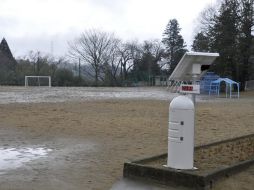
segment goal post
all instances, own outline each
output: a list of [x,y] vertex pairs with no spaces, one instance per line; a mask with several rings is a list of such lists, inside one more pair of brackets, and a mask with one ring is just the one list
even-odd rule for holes
[[[51,76],[25,76],[25,87],[28,87],[29,85],[29,79],[35,79],[37,82],[37,86],[46,86],[51,87]],[[47,79],[47,83],[49,84],[46,85],[42,85],[41,82],[42,79]]]

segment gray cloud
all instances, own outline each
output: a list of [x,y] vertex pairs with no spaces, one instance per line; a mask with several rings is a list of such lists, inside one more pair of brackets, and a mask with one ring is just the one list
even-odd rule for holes
[[3,34],[9,32],[9,30],[13,29],[19,24],[17,20],[16,19],[16,18],[8,16],[0,16],[0,26],[1,30],[0,31],[0,35],[1,33]]
[[96,7],[102,7],[106,9],[107,11],[112,12],[118,12],[116,13],[124,12],[125,8],[125,7],[128,3],[129,0],[120,1],[118,0],[89,0],[89,2],[90,4],[95,6]]
[[31,50],[35,51],[39,51],[43,53],[44,54],[50,54],[53,47],[53,55],[56,56],[62,56],[67,53],[68,49],[68,41],[70,41],[74,39],[78,34],[75,32],[70,32],[66,33],[53,35],[43,34],[36,36],[30,37],[32,36],[14,37],[8,38],[8,35],[6,38],[13,53],[15,57],[22,57],[28,54]]
[[[53,42],[53,48],[55,55],[62,55],[66,53],[68,49],[67,42],[77,37],[80,33],[86,29],[96,28],[110,32],[115,32],[116,35],[125,40],[137,39],[142,40],[152,38],[161,38],[164,29],[169,19],[174,18],[178,18],[184,39],[189,43],[191,42],[192,20],[196,17],[198,12],[204,7],[207,2],[211,2],[213,0],[194,0],[190,1],[182,0],[126,0],[122,1],[118,0],[21,0],[0,0],[0,39],[5,36],[13,52],[16,57],[26,54],[31,50],[38,50],[47,53],[51,52],[51,42]],[[191,10],[188,7],[193,6]]]

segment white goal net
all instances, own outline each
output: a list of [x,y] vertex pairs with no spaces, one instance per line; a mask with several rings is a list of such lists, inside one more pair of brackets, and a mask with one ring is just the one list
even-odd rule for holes
[[51,87],[51,77],[49,76],[25,76],[25,87],[32,86],[44,86]]

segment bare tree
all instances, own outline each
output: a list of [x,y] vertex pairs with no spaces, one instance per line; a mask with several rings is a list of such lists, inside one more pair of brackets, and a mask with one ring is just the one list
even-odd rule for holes
[[35,51],[30,51],[28,56],[27,59],[30,60],[31,63],[32,61],[34,69],[34,74],[37,75],[38,75],[40,70],[40,66],[41,52],[39,51],[33,52]]
[[115,85],[118,83],[117,78],[118,74],[119,76],[120,62],[121,64],[120,60],[119,47],[121,43],[121,42],[119,39],[115,38],[116,39],[112,39],[110,46],[108,48],[108,53],[104,56],[108,56],[106,57],[104,57],[105,62],[102,68],[102,69],[104,76],[105,77],[101,77],[100,75],[101,81],[102,79],[105,83],[105,80],[108,80],[108,83],[111,85]]
[[149,52],[155,59],[155,61],[156,63],[161,60],[162,57],[165,52],[164,52],[165,50],[163,49],[163,45],[161,41],[157,39],[153,39],[155,40],[144,41],[143,50],[144,48],[145,53]]
[[90,71],[90,75],[93,75],[95,81],[95,85],[97,86],[99,80],[103,79],[103,75],[105,70],[105,65],[108,65],[112,58],[111,54],[115,47],[117,43],[116,39],[112,33],[108,33],[97,30],[88,30],[83,33],[82,33],[80,37],[74,40],[73,42],[69,43],[69,55],[73,58],[77,58],[75,59],[81,58],[82,62],[86,64],[91,66],[93,74]]
[[36,75],[45,74],[49,75],[48,74],[53,78],[55,74],[57,67],[66,63],[66,61],[64,57],[56,58],[52,56],[45,54],[43,54],[39,51],[29,51],[28,55],[25,56],[21,59],[26,60],[28,60],[33,66],[33,74]]
[[121,70],[120,74],[121,76],[121,80],[124,81],[128,78],[127,77],[129,70],[133,67],[135,58],[136,59],[140,59],[141,55],[141,48],[137,41],[134,41],[130,42],[122,43],[120,47],[119,45],[119,52],[120,58]]
[[200,14],[198,18],[199,18],[198,22],[199,24],[198,28],[199,28],[198,30],[206,33],[207,34],[212,27],[216,24],[215,17],[217,16],[218,12],[218,7],[220,7],[216,4],[210,4],[212,5],[208,5]]

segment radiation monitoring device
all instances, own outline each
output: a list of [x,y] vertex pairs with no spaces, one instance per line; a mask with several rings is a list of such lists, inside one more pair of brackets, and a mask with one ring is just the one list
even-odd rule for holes
[[211,65],[219,55],[218,53],[214,53],[194,52],[186,52],[178,64],[169,78],[170,83],[171,82],[173,81],[173,84],[180,85],[180,88],[178,88],[178,92],[182,93],[195,94],[199,94],[200,92],[200,87],[197,83],[200,79],[207,71],[210,67]]
[[[171,102],[169,106],[169,113],[168,136],[168,155],[166,167],[177,169],[186,170],[196,169],[194,166],[194,144],[195,110],[195,94],[200,94],[200,86],[196,84],[209,68],[210,66],[219,55],[218,53],[187,52],[182,58],[176,67],[169,79],[169,80],[181,82],[179,93],[182,94],[192,94],[192,99],[184,95],[180,95],[174,98]],[[184,80],[187,83],[183,83]]]

